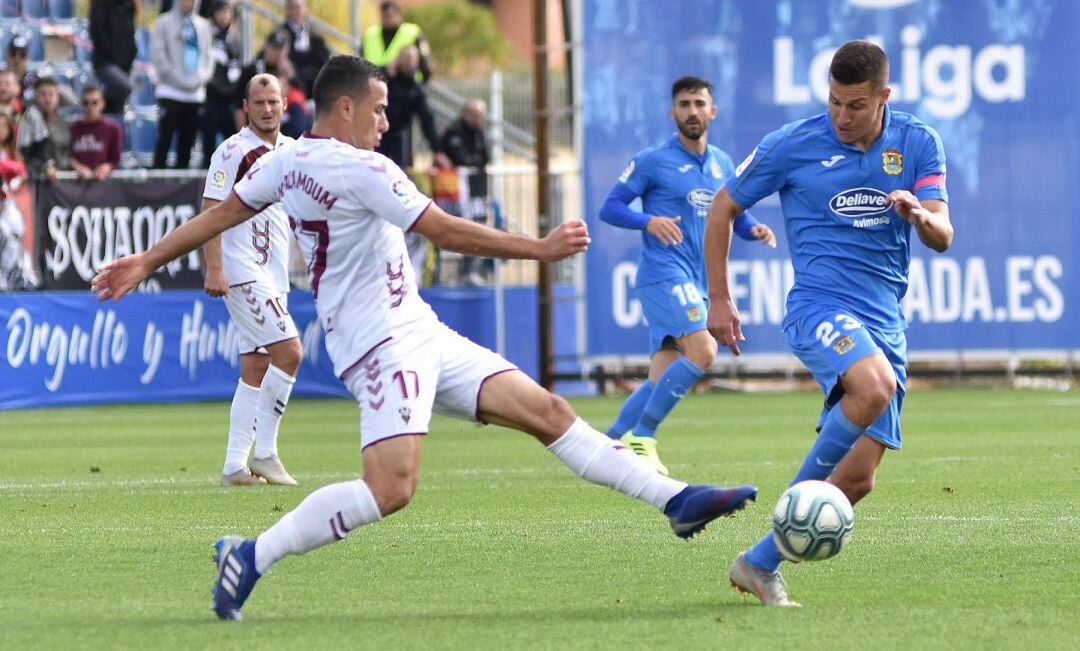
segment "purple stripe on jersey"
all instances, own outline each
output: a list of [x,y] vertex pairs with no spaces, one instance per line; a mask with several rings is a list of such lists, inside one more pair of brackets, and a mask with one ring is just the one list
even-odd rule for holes
[[326,269],[326,259],[330,236],[328,222],[324,220],[300,220],[300,230],[315,235],[316,245],[309,270],[312,275],[312,281],[313,299],[317,301],[321,277]]
[[412,232],[413,229],[420,220],[435,203],[429,199],[429,202],[412,223],[405,230],[406,233]]
[[484,384],[491,378],[504,373],[520,370],[516,367],[512,367],[494,372],[488,375],[479,382],[475,401],[474,418],[477,422],[484,424],[490,424],[480,418],[480,397]]
[[361,451],[371,446],[388,440],[405,436],[426,436],[428,432],[406,432],[404,433],[399,433],[388,436],[385,437],[362,446]]
[[392,335],[377,343],[361,356],[356,361],[346,368],[346,369],[339,377],[339,379],[343,380],[362,362],[373,352],[382,345],[392,340]]
[[249,151],[241,160],[238,166],[236,175],[234,180],[234,184],[239,181],[259,157],[271,150],[264,144]]

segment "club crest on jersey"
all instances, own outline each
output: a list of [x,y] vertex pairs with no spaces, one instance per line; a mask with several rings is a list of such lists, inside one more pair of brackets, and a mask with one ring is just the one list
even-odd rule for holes
[[883,169],[887,174],[894,175],[898,175],[902,173],[903,169],[903,157],[901,152],[896,149],[891,148],[884,150],[882,155],[883,163]]
[[227,175],[225,171],[220,169],[215,171],[210,180],[210,186],[215,189],[220,190],[224,190],[227,179]]
[[628,182],[629,178],[633,174],[635,167],[634,161],[630,161],[630,162],[621,174],[618,179],[619,182],[624,183]]
[[840,355],[843,355],[851,351],[855,346],[853,339],[849,336],[844,336],[836,341],[833,345],[834,351]]
[[697,322],[701,320],[702,316],[701,312],[699,308],[694,307],[689,309],[686,311],[687,317],[690,322]]
[[712,175],[715,179],[722,179],[723,177],[722,171],[717,161],[711,161],[710,167]]
[[735,171],[735,176],[737,177],[741,176],[742,173],[754,158],[756,154],[757,148],[756,146],[745,159],[738,166]]

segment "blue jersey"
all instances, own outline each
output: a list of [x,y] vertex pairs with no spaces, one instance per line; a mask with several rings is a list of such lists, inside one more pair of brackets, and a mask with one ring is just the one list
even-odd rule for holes
[[[729,156],[716,146],[708,145],[703,156],[687,150],[676,134],[667,141],[639,152],[620,176],[615,189],[622,185],[642,200],[643,211],[646,215],[672,218],[681,217],[679,225],[683,235],[682,243],[674,246],[665,245],[646,231],[642,231],[643,245],[638,264],[636,286],[641,287],[669,280],[684,278],[696,284],[704,293],[707,289],[704,255],[704,235],[706,219],[714,194],[734,172],[734,166]],[[736,225],[743,235],[757,222],[747,214],[745,223]]]
[[774,192],[779,192],[796,280],[788,298],[784,329],[799,310],[826,303],[847,310],[869,326],[885,332],[898,332],[907,327],[899,302],[907,291],[912,226],[884,203],[887,193],[900,188],[910,191],[921,200],[948,200],[945,184],[945,157],[940,138],[934,130],[910,114],[890,110],[886,104],[882,132],[865,153],[856,146],[843,143],[836,136],[828,113],[788,124],[766,136],[727,182],[727,190],[738,205],[747,208]]

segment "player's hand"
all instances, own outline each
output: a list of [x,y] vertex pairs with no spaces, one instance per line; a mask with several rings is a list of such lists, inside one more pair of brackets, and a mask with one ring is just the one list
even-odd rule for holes
[[891,205],[900,217],[917,227],[920,226],[929,219],[928,211],[924,210],[920,202],[911,192],[904,190],[895,190],[886,195],[886,204]]
[[560,224],[541,240],[541,251],[537,259],[544,262],[555,262],[577,253],[584,252],[591,241],[585,222],[578,220],[570,220]]
[[117,301],[125,295],[135,289],[139,283],[146,279],[154,269],[147,268],[145,254],[139,253],[121,258],[103,266],[91,281],[91,289],[97,296],[98,300],[105,300],[110,299]]
[[670,218],[664,217],[651,217],[647,223],[646,230],[664,244],[670,246],[678,245],[683,240],[681,228],[677,225],[681,221],[681,217]]
[[708,313],[707,324],[708,331],[717,339],[720,344],[728,347],[735,356],[741,355],[738,342],[746,340],[741,331],[739,316],[737,308],[732,300],[729,298],[724,300],[715,300],[711,302]]
[[207,269],[206,276],[204,282],[204,290],[207,295],[214,297],[222,297],[228,295],[228,282],[223,270],[217,269],[213,270]]
[[759,223],[752,228],[751,233],[754,237],[765,245],[771,248],[776,248],[777,244],[777,240],[775,235],[771,228],[764,224]]

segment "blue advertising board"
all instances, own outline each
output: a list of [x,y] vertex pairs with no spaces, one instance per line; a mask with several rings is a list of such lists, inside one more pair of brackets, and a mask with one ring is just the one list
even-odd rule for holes
[[[999,349],[1080,349],[1080,278],[1076,277],[1080,254],[1080,67],[1076,66],[1073,42],[1080,31],[1080,4],[1070,0],[1026,0],[1022,2],[950,2],[941,0],[702,0],[694,2],[655,2],[651,0],[584,0],[584,205],[594,240],[587,256],[588,354],[593,355],[646,355],[648,338],[632,288],[641,234],[612,227],[598,220],[599,205],[635,152],[669,137],[675,128],[668,114],[671,82],[683,75],[700,75],[714,82],[718,117],[710,126],[709,140],[741,162],[765,134],[790,121],[825,112],[828,68],[834,49],[849,39],[864,38],[880,43],[891,59],[891,107],[915,114],[940,132],[947,154],[950,207],[956,232],[953,248],[939,255],[914,242],[909,289],[904,302],[911,351]],[[752,214],[776,229],[781,241],[775,252],[739,239],[733,243],[730,281],[748,340],[743,348],[748,353],[786,351],[779,327],[792,274],[776,195],[756,205]]]
[[[0,409],[126,402],[172,402],[231,398],[240,372],[235,328],[222,301],[194,290],[177,290],[154,294],[132,294],[118,302],[99,302],[87,291],[0,294]],[[287,307],[301,334],[304,355],[293,394],[299,396],[349,396],[342,382],[334,375],[310,292],[293,290]],[[496,349],[495,291],[489,288],[429,288],[420,292],[443,322],[480,345]],[[538,374],[536,288],[516,287],[505,289],[505,326],[511,342],[504,357],[535,378]],[[564,360],[572,357],[576,326],[571,304],[564,299],[554,306],[558,351]],[[556,286],[556,297],[565,299],[574,289],[568,286]],[[572,370],[563,363],[558,370]]]

